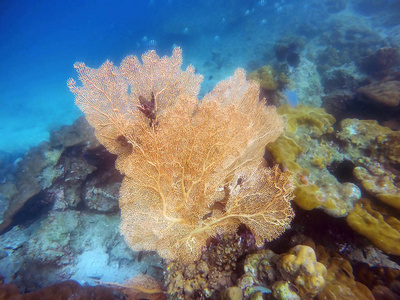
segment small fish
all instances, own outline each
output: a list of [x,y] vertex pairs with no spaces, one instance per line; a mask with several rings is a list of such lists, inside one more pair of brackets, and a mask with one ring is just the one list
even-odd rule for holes
[[254,291],[258,291],[262,293],[263,294],[268,294],[273,292],[269,289],[265,287],[261,286],[254,286],[250,288],[252,289],[250,290]]
[[99,281],[101,278],[101,276],[87,276],[90,278],[94,280]]

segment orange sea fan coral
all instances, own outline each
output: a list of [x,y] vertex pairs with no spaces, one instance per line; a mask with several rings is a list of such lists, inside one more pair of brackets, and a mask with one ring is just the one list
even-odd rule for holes
[[154,51],[149,51],[142,55],[142,65],[136,56],[127,56],[122,62],[119,68],[115,67],[112,62],[107,61],[98,69],[90,69],[83,63],[75,63],[75,68],[83,85],[82,89],[78,87],[73,79],[68,79],[68,86],[76,96],[76,103],[85,114],[88,121],[96,130],[96,137],[109,151],[115,154],[120,154],[123,149],[123,141],[135,144],[133,134],[140,119],[146,118],[137,108],[142,106],[139,100],[139,96],[150,100],[153,94],[156,100],[154,109],[157,110],[158,118],[162,115],[163,109],[169,106],[182,94],[192,97],[197,97],[203,77],[194,74],[194,69],[191,65],[184,72],[180,69],[182,62],[181,48],[175,48],[172,56],[159,58]]
[[156,250],[161,256],[170,260],[192,261],[198,258],[208,238],[218,233],[234,231],[240,223],[244,223],[252,230],[258,245],[262,245],[265,239],[271,240],[281,234],[289,225],[293,217],[290,201],[293,197],[290,175],[276,168],[263,167],[264,146],[274,140],[283,132],[284,122],[273,107],[267,107],[258,99],[259,87],[257,83],[246,81],[244,70],[238,69],[232,78],[222,81],[201,102],[196,98],[202,78],[194,74],[192,66],[181,72],[181,49],[175,48],[172,57],[159,58],[153,50],[142,55],[142,65],[136,57],[127,57],[118,69],[108,62],[97,70],[89,69],[83,63],[75,64],[84,85],[78,88],[72,79],[68,83],[70,88],[76,95],[76,103],[84,111],[98,138],[110,151],[118,155],[116,167],[125,175],[120,191],[121,231],[132,250]]

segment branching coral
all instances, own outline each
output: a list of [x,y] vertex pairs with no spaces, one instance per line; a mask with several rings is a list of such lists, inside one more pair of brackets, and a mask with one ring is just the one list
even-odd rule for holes
[[196,98],[202,78],[194,74],[194,68],[189,66],[185,72],[181,70],[182,59],[180,48],[175,48],[172,57],[159,58],[153,50],[142,55],[142,63],[135,57],[130,56],[124,59],[119,68],[108,62],[97,70],[88,68],[82,62],[75,65],[84,86],[78,87],[72,78],[67,84],[76,95],[76,102],[94,128],[99,141],[110,151],[118,155],[117,167],[125,176],[120,192],[120,204],[122,220],[121,230],[132,250],[156,250],[164,258],[188,261],[198,258],[208,238],[218,233],[233,232],[241,222],[252,230],[258,245],[262,245],[265,239],[270,240],[278,236],[288,227],[293,215],[290,205],[293,190],[289,175],[276,168],[264,168],[262,159],[265,145],[275,140],[282,132],[284,123],[273,107],[267,107],[258,99],[259,87],[257,83],[246,81],[244,70],[238,69],[233,77],[221,82],[201,102]]

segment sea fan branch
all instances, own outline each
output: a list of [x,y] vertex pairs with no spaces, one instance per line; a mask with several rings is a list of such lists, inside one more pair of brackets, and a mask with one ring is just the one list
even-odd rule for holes
[[134,250],[155,250],[168,260],[178,259],[184,262],[192,261],[198,258],[209,237],[222,232],[233,232],[242,222],[252,231],[258,245],[277,237],[288,227],[293,217],[290,201],[293,197],[290,176],[276,167],[264,168],[263,157],[265,146],[276,139],[283,130],[284,122],[273,107],[267,107],[259,99],[259,88],[256,83],[247,81],[244,70],[238,69],[232,77],[221,82],[201,101],[196,98],[202,77],[194,74],[194,68],[189,66],[185,71],[181,70],[182,59],[180,48],[175,48],[171,57],[158,57],[153,50],[142,55],[142,64],[137,57],[127,56],[118,68],[108,61],[97,70],[88,68],[82,62],[75,65],[84,86],[78,87],[73,79],[67,81],[71,91],[76,94],[76,102],[94,128],[97,138],[110,151],[118,155],[116,166],[125,176],[120,189],[121,229],[129,246]]

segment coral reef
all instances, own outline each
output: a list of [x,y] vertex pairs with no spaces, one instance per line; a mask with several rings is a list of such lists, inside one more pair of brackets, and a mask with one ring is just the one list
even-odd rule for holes
[[[293,242],[301,240],[309,245],[296,245],[285,253],[277,254],[269,249],[259,250],[245,256],[243,262],[238,264],[245,248],[238,241],[237,236],[224,236],[217,244],[217,247],[204,252],[202,260],[185,266],[172,262],[167,268],[167,294],[174,299],[283,299],[374,299],[371,290],[381,291],[383,286],[396,282],[397,270],[382,266],[385,276],[379,276],[375,267],[371,268],[364,264],[354,270],[350,261],[338,253],[327,249],[321,245],[316,246],[311,240],[300,236],[294,237]],[[210,257],[216,255],[222,260],[216,260],[223,264],[218,266]],[[393,293],[388,287],[385,294]],[[237,273],[241,276],[236,279]]]
[[[381,105],[376,105],[376,103],[369,101],[365,101],[357,97],[356,91],[346,90],[336,90],[336,91],[327,95],[322,98],[323,103],[322,106],[330,114],[334,116],[338,123],[345,119],[352,119],[356,118],[360,120],[374,120],[379,122],[379,124],[387,126],[394,130],[400,130],[397,119],[398,111],[392,107]],[[368,81],[358,85],[354,88],[370,83]]]
[[[332,169],[333,165],[348,160],[353,165],[348,170],[349,175],[341,175],[356,182],[364,191],[389,205],[398,208],[400,204],[400,191],[397,185],[398,172],[394,172],[399,161],[398,132],[392,130],[387,127],[379,125],[377,121],[371,120],[345,119],[340,122],[341,131],[334,132],[333,127],[335,119],[323,110],[300,105],[297,109],[286,106],[279,107],[278,112],[287,118],[287,126],[285,134],[266,148],[275,161],[294,173],[297,185],[295,192],[295,203],[307,211],[316,208],[321,208],[332,216],[346,216],[348,212],[352,210],[354,204],[361,196],[361,190],[352,182],[338,182]],[[336,144],[332,138],[332,134],[341,141],[340,145]]]
[[250,80],[254,80],[258,82],[261,88],[268,92],[274,92],[283,87],[289,83],[289,79],[287,77],[284,73],[279,74],[274,70],[272,66],[266,65],[248,74],[247,78]]
[[[15,161],[15,175],[7,175],[0,184],[1,230],[0,266],[7,280],[12,280],[29,291],[59,280],[73,278],[84,281],[107,281],[110,265],[123,272],[166,274],[164,292],[160,284],[142,276],[120,285],[114,284],[120,292],[132,287],[137,290],[124,293],[133,298],[220,299],[370,299],[395,298],[399,274],[394,255],[398,255],[400,194],[399,185],[400,154],[398,125],[399,73],[389,73],[398,65],[397,44],[390,44],[368,24],[350,18],[347,10],[338,16],[328,12],[342,12],[350,2],[336,0],[319,3],[314,1],[301,9],[319,11],[318,17],[330,19],[318,29],[316,20],[307,20],[295,30],[308,42],[306,50],[300,38],[280,39],[273,50],[271,44],[248,50],[255,59],[260,53],[277,57],[281,64],[264,66],[247,76],[239,69],[232,78],[222,81],[214,90],[210,87],[232,63],[229,55],[238,48],[233,44],[228,47],[213,46],[209,53],[210,61],[201,67],[212,69],[205,91],[212,90],[202,102],[197,99],[202,79],[191,66],[185,71],[180,70],[182,61],[180,50],[175,48],[172,57],[159,57],[152,51],[144,54],[141,63],[137,57],[127,57],[118,68],[108,61],[96,71],[80,63],[76,64],[83,87],[69,81],[70,89],[77,94],[77,103],[95,128],[97,138],[106,148],[101,147],[82,119],[72,127],[65,127],[51,135],[50,141]],[[258,11],[249,9],[240,16],[228,16],[222,21],[232,25],[248,19],[261,24],[270,23],[267,10],[286,13],[283,3],[263,9],[266,1],[258,1]],[[282,88],[290,88],[303,103],[315,106],[280,107],[277,112],[286,119],[286,131],[281,135],[285,123],[272,108],[259,101],[259,87],[253,80],[261,86],[269,103],[280,104]],[[288,228],[293,217],[290,202],[295,197],[297,220],[281,241],[271,241]],[[299,245],[300,233],[309,234],[325,247]],[[183,34],[177,22],[169,32],[188,40],[187,35],[199,29],[185,28]],[[122,241],[116,228],[119,222],[118,200],[122,211],[121,231],[133,251]],[[156,250],[170,264],[164,269],[159,257],[146,250]],[[247,226],[247,239],[236,229]],[[214,44],[227,39],[219,32]],[[368,1],[381,11],[379,1]],[[30,211],[33,219],[21,220]],[[319,108],[322,100],[329,113]],[[11,292],[17,294],[12,287],[4,287]],[[265,145],[268,152],[262,160]],[[390,0],[388,6],[398,8]]]
[[238,279],[238,286],[243,290],[246,299],[251,299],[263,293],[272,293],[275,299],[305,299],[316,296],[319,292],[323,290],[327,276],[327,270],[323,264],[317,262],[315,252],[311,247],[303,245],[297,245],[288,252],[281,255],[276,254],[270,250],[263,250],[247,256],[244,262],[244,270],[245,274]]
[[193,67],[189,66],[185,71],[181,71],[182,58],[180,48],[175,48],[171,57],[159,58],[153,50],[142,55],[143,64],[135,57],[127,56],[118,68],[108,61],[97,70],[88,68],[82,63],[75,64],[84,87],[78,87],[72,78],[67,84],[76,95],[76,103],[80,107],[95,130],[96,137],[110,152],[118,155],[116,166],[125,176],[120,191],[121,231],[132,250],[156,250],[163,257],[169,260],[177,259],[187,263],[199,258],[208,238],[223,232],[234,232],[241,223],[246,224],[254,234],[258,246],[262,246],[265,240],[272,240],[278,236],[288,227],[293,217],[290,201],[292,197],[291,177],[277,168],[264,168],[262,159],[265,145],[275,140],[282,132],[284,123],[273,107],[266,107],[264,103],[259,101],[259,86],[254,82],[246,81],[244,70],[237,70],[233,77],[219,83],[201,102],[196,98],[202,77],[195,75]]
[[[188,264],[171,263],[167,268],[166,279],[167,294],[180,298],[213,297],[221,294],[221,297],[242,297],[246,299],[260,297],[273,297],[277,299],[301,299],[295,277],[288,279],[283,278],[284,269],[279,264],[280,259],[286,255],[290,257],[298,255],[289,252],[279,255],[271,250],[265,250],[249,256],[247,252],[256,250],[254,242],[246,241],[243,235],[229,235],[221,238],[218,243],[213,243],[202,253],[201,260]],[[378,176],[373,181],[376,187],[388,188],[379,176],[388,176],[386,166],[397,164],[395,137],[397,133],[374,122],[352,119],[344,120],[341,131],[332,134],[333,118],[320,109],[311,110],[301,106],[297,108],[282,107],[282,111],[288,111],[288,132],[275,142],[283,142],[281,149],[289,152],[282,152],[281,159],[293,155],[291,159],[279,162],[285,167],[300,175],[295,178],[298,184],[308,182],[315,172],[329,167],[333,157],[344,159],[333,152],[335,144],[325,145],[325,140],[333,134],[340,138],[343,154],[357,166],[354,170],[367,170],[370,175]],[[49,214],[53,218],[44,222],[40,230],[32,236],[17,227],[2,236],[2,244],[6,247],[3,256],[12,257],[21,252],[29,254],[23,256],[30,261],[30,268],[23,267],[24,261],[13,261],[13,265],[4,265],[5,259],[0,260],[2,269],[20,269],[16,282],[20,282],[21,278],[25,274],[39,274],[29,276],[31,280],[48,282],[36,268],[61,268],[65,278],[54,272],[55,279],[69,279],[68,268],[74,264],[78,274],[88,267],[83,261],[95,256],[98,263],[104,264],[96,251],[90,250],[88,256],[82,255],[74,259],[74,253],[81,251],[80,245],[88,245],[88,238],[77,232],[82,228],[91,228],[90,224],[104,224],[99,230],[106,240],[113,240],[112,234],[105,234],[107,228],[115,228],[119,218],[112,224],[94,217],[88,218],[84,212],[67,212],[55,211]],[[392,211],[369,210],[374,205],[370,200],[371,206],[358,204],[354,210],[349,213],[348,220],[353,216],[356,225],[351,227],[368,238],[376,245],[389,253],[394,254],[397,237],[395,220]],[[370,292],[358,283],[359,279],[351,275],[352,280],[343,280],[353,272],[348,262],[342,259],[337,260],[337,255],[328,254],[335,257],[331,265],[327,264],[326,288],[318,293],[317,298],[332,297],[332,294],[349,295],[354,299],[370,299]],[[83,176],[73,184],[82,184],[83,191],[110,186],[103,191],[109,193],[116,190],[118,185],[112,172],[98,172],[105,151],[97,149],[85,153],[86,160],[97,167],[87,179]],[[351,245],[346,245],[346,252],[353,262],[366,262],[372,265],[391,265],[387,258],[375,248],[355,248]],[[124,263],[140,260],[137,254],[131,255],[118,253],[123,246],[115,240],[108,245],[111,261],[124,254]],[[74,146],[65,149],[58,159],[56,169],[64,165],[68,171],[69,160],[63,157],[71,154],[71,149],[78,150]],[[388,286],[371,283],[367,286],[376,293],[394,294]],[[254,275],[241,277],[239,281],[235,278],[241,273],[240,256],[245,260],[244,271]],[[299,158],[313,148],[317,155],[308,157],[310,163],[306,164]],[[92,199],[84,199],[91,194],[85,191],[80,203],[89,203],[104,193],[98,194]],[[53,191],[54,187],[62,188],[56,177],[52,184],[44,191]],[[115,198],[102,198],[96,208],[110,201],[115,204]],[[308,133],[314,138],[306,139],[300,135],[300,139],[295,135]],[[23,285],[34,289],[29,280],[24,278]],[[376,236],[385,236],[384,243],[376,242]],[[71,160],[73,164],[80,169],[79,161]],[[377,225],[370,228],[362,220]],[[361,178],[369,178],[364,175],[360,178],[360,186],[367,190],[362,183]],[[367,191],[376,197],[379,193],[372,190]],[[311,189],[318,186],[310,183],[306,188]],[[243,283],[243,294],[237,286]],[[47,196],[55,197],[54,193],[46,192]],[[312,144],[311,140],[318,140],[320,144]],[[364,235],[362,228],[370,229]],[[90,276],[102,276],[97,273],[91,273]],[[384,162],[384,166],[377,163],[378,160]],[[300,112],[289,112],[298,108]],[[105,166],[110,169],[110,162]],[[91,232],[90,236],[99,235]],[[290,148],[295,149],[291,155]],[[318,262],[326,263],[319,258]],[[57,228],[65,228],[64,232]],[[254,238],[248,233],[250,240]],[[327,151],[331,152],[329,159]],[[369,152],[369,158],[364,157]],[[68,224],[62,225],[68,219]],[[81,156],[81,152],[74,152]],[[88,208],[95,209],[88,204]]]
[[[33,179],[40,183],[44,183],[39,192],[26,200],[13,217],[12,223],[0,237],[0,264],[1,274],[7,282],[12,282],[21,287],[21,291],[31,291],[64,280],[70,279],[95,284],[96,278],[105,281],[122,281],[141,272],[161,278],[160,258],[152,254],[133,253],[124,242],[118,231],[118,227],[120,220],[118,208],[118,190],[123,177],[114,169],[115,157],[107,152],[97,141],[90,126],[84,118],[80,118],[73,125],[64,127],[51,133],[50,142],[30,151],[38,155],[34,156],[36,166],[43,165],[43,160],[52,162],[40,172],[10,173],[6,181],[0,185],[5,203],[16,198],[7,196],[13,189],[6,193],[7,189],[21,182],[29,183]],[[34,165],[28,155],[17,163],[21,166]],[[19,166],[14,172],[20,172]],[[113,271],[118,266],[118,272]]]
[[375,83],[359,88],[357,91],[359,98],[368,101],[374,102],[378,104],[391,107],[395,107],[399,106],[400,102],[400,81],[384,81],[382,82]]
[[[149,8],[157,20],[160,8],[170,14],[176,11],[180,18],[170,18],[160,28],[167,36],[148,35],[137,41],[138,50],[153,48],[157,37],[159,51],[167,50],[171,41],[188,49],[188,62],[205,58],[204,64],[182,70],[181,49],[175,48],[171,57],[160,57],[152,50],[139,57],[128,56],[119,67],[108,61],[95,70],[82,63],[75,64],[81,84],[69,79],[68,84],[86,117],[51,133],[50,140],[20,157],[0,153],[0,278],[17,286],[0,284],[0,299],[20,299],[70,297],[117,299],[219,299],[227,300],[296,299],[396,299],[400,297],[400,167],[400,73],[398,67],[400,2],[371,0],[283,1],[230,1],[205,1],[199,10],[188,2],[182,5],[151,1]],[[187,12],[208,13],[219,17],[211,22],[194,22]],[[247,75],[240,69],[233,71],[239,64],[255,71]],[[366,18],[353,12],[358,9],[366,13],[368,8],[372,10]],[[100,283],[112,289],[86,286]],[[214,86],[230,72],[235,75]],[[198,73],[208,74],[201,90],[202,77]],[[237,43],[239,36],[245,36],[246,43]],[[70,279],[51,287],[45,286]]]
[[282,256],[278,265],[280,267],[280,271],[284,279],[293,282],[299,290],[299,294],[302,298],[307,297],[312,297],[316,295],[324,288],[327,271],[324,265],[317,261],[315,253],[311,247],[302,245],[298,245],[290,250],[289,253]]
[[367,168],[362,167],[358,167],[354,168],[353,173],[355,177],[359,180],[361,185],[365,190],[369,194],[375,197],[381,201],[395,208],[400,209],[400,191],[399,187],[394,184],[397,179],[395,175],[379,167],[379,165],[375,165],[370,163],[366,166]]
[[[80,201],[80,197],[81,185],[88,175],[94,172],[98,168],[93,164],[88,163],[84,156],[89,157],[91,149],[96,149],[100,146],[93,134],[93,130],[88,125],[84,118],[80,118],[75,122],[73,126],[64,126],[59,130],[52,133],[50,137],[50,142],[44,142],[36,148],[32,149],[21,158],[17,160],[16,168],[14,169],[12,178],[0,184],[1,201],[3,206],[0,227],[0,231],[3,231],[12,224],[17,215],[21,215],[21,211],[30,209],[32,215],[32,205],[37,209],[55,203],[56,209],[63,209],[67,207],[76,207]],[[31,205],[32,199],[44,193],[46,197],[39,197],[42,201],[37,201]],[[82,157],[77,154],[82,152]]]
[[352,267],[350,263],[338,254],[333,253],[329,253],[321,246],[317,246],[316,253],[317,251],[318,261],[325,266],[327,271],[327,275],[325,279],[326,283],[322,291],[317,295],[317,299],[330,299],[334,300],[338,299],[366,299],[373,300],[374,298],[370,290],[363,284],[355,280]]
[[294,89],[298,96],[299,102],[305,105],[312,105],[320,108],[322,102],[321,98],[323,95],[323,87],[321,83],[321,79],[316,67],[314,63],[305,57],[303,57],[300,62],[299,65],[288,74],[289,79],[294,83]]
[[323,73],[321,77],[321,82],[323,85],[325,94],[333,93],[337,94],[341,91],[351,92],[358,88],[364,82],[358,78],[350,71],[344,68],[335,68],[332,70],[328,70]]
[[344,147],[346,147],[346,151],[354,158],[363,156],[365,150],[371,151],[375,146],[376,137],[381,135],[385,135],[393,132],[387,127],[379,125],[377,121],[373,120],[344,119],[340,124],[340,130],[337,135],[341,140],[345,142]]
[[39,230],[32,235],[27,245],[27,257],[32,261],[36,261],[43,265],[53,265],[60,266],[69,264],[73,256],[70,243],[72,231],[77,230],[78,222],[78,216],[79,212],[71,211],[66,212],[53,212],[45,222],[43,222]]
[[176,299],[198,299],[214,297],[215,299],[223,291],[233,285],[233,279],[238,268],[237,263],[238,259],[249,251],[255,250],[254,239],[248,239],[245,230],[242,235],[234,234],[227,234],[220,236],[212,242],[202,254],[200,260],[187,264],[183,264],[179,261],[170,263],[166,268],[165,284],[167,294]]
[[[323,110],[300,105],[297,109],[286,106],[279,107],[278,112],[287,118],[287,126],[285,134],[273,143],[268,145],[267,149],[272,158],[284,168],[292,171],[297,185],[294,192],[296,204],[303,209],[308,210],[320,208],[330,215],[336,217],[342,217],[348,215],[348,222],[351,228],[365,236],[381,249],[389,253],[398,253],[395,246],[398,240],[396,225],[383,220],[397,220],[395,212],[387,211],[387,217],[383,217],[370,205],[354,204],[360,199],[362,192],[394,208],[400,208],[400,190],[398,186],[399,173],[397,168],[399,160],[398,132],[380,125],[374,120],[345,119],[340,122],[340,131],[334,132],[333,127],[335,119]],[[377,242],[381,232],[393,233],[385,235],[384,243]],[[369,230],[367,224],[374,224],[374,230]]]
[[321,208],[330,215],[338,217],[347,215],[348,211],[352,209],[353,203],[359,199],[361,195],[360,190],[352,183],[347,182],[343,183],[339,182],[332,173],[328,170],[328,166],[335,161],[342,161],[344,158],[340,151],[339,146],[333,144],[330,140],[329,135],[333,134],[333,125],[335,120],[332,116],[326,113],[324,109],[301,105],[295,108],[286,105],[278,108],[278,113],[282,114],[287,120],[287,127],[284,136],[279,137],[277,141],[267,146],[267,150],[271,154],[275,161],[293,173],[297,184],[295,191],[295,203],[304,209],[309,210],[316,208]]
[[377,144],[375,151],[373,150],[374,154],[378,156],[378,159],[383,160],[387,160],[390,164],[397,165],[400,161],[400,131],[392,131],[394,132],[389,132],[385,134],[377,136],[376,142]]
[[[399,173],[397,168],[399,153],[396,141],[399,133],[386,127],[379,125],[376,121],[370,120],[346,119],[341,122],[341,131],[336,135],[345,143],[341,146],[348,158],[356,165],[352,171],[355,180],[363,190],[367,197],[373,197],[372,201],[364,199],[356,203],[354,210],[350,212],[347,218],[347,222],[353,229],[369,239],[378,247],[388,253],[400,253],[396,246],[399,238],[396,211],[387,210],[382,207],[383,203],[394,208],[400,208],[400,191],[398,185],[398,179]],[[380,200],[381,204],[377,203],[376,200]]]
[[282,37],[277,40],[274,45],[274,52],[278,62],[286,63],[292,67],[297,67],[300,61],[300,53],[304,50],[306,41],[305,39],[297,35],[289,36]]
[[365,57],[361,59],[358,63],[360,69],[368,74],[378,78],[382,78],[386,77],[389,73],[390,69],[392,69],[398,62],[399,58],[398,53],[398,49],[389,47],[385,47],[378,50],[378,51],[371,55]]
[[239,287],[233,286],[234,287],[230,287],[224,291],[223,292],[221,295],[221,300],[241,300],[243,299],[243,295],[242,291]]
[[332,67],[338,67],[351,62],[356,62],[381,48],[382,42],[381,36],[376,32],[371,29],[365,21],[359,21],[355,22],[350,15],[330,17],[329,24],[325,25],[331,29],[321,37],[321,44],[328,45],[325,49],[319,51],[317,61],[319,64],[318,68],[321,73],[325,70],[329,70]]
[[375,300],[382,299],[394,299],[398,298],[397,287],[400,283],[399,278],[400,272],[398,267],[394,268],[384,266],[377,264],[370,269],[366,264],[357,264],[354,269],[354,274],[357,276],[359,281],[368,287],[372,292]]
[[52,151],[51,147],[47,143],[43,143],[40,147],[33,149],[26,153],[23,159],[19,159],[15,173],[17,177],[12,181],[6,182],[0,185],[0,192],[2,196],[1,201],[3,202],[0,220],[0,232],[4,231],[13,221],[14,217],[18,212],[29,200],[40,192],[44,188],[48,187],[59,173],[54,169],[61,151],[56,150]]
[[350,227],[366,237],[375,245],[386,252],[391,254],[400,255],[400,246],[398,242],[400,238],[400,220],[396,218],[386,209],[378,205],[374,204],[369,199],[363,199],[355,204],[354,210],[350,212],[346,219]]
[[290,66],[295,67],[299,65],[300,61],[300,57],[299,53],[304,47],[304,41],[294,37],[287,38],[281,39],[274,44],[274,51],[278,61],[286,63]]
[[332,116],[328,114],[322,109],[304,105],[300,105],[294,109],[287,105],[278,108],[278,113],[284,115],[287,119],[287,131],[291,133],[295,133],[300,125],[310,126],[308,127],[311,129],[310,136],[315,137],[319,137],[325,133],[330,133],[333,131],[332,126],[335,122],[335,120]]

